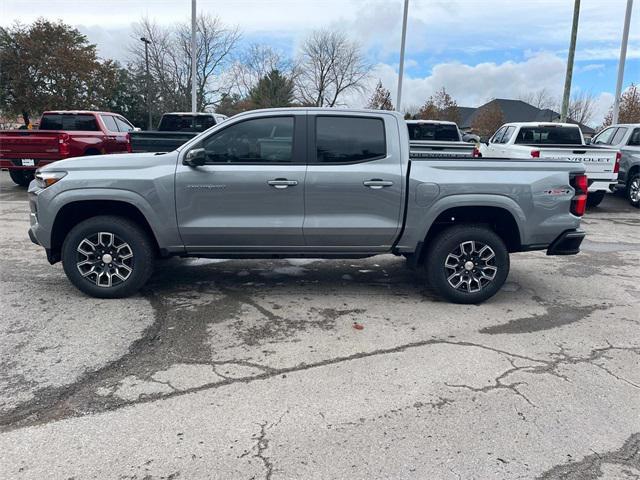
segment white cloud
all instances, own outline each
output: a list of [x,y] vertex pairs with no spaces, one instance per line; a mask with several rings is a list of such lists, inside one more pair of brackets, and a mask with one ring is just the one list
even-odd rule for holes
[[[435,66],[429,75],[422,77],[411,76],[405,72],[402,103],[404,108],[422,105],[428,97],[444,86],[460,106],[476,107],[494,98],[517,98],[524,94],[538,91],[544,88],[550,95],[560,99],[564,83],[565,63],[563,59],[555,55],[547,53],[538,53],[521,62],[483,63],[474,66],[458,63],[442,63]],[[380,79],[385,87],[391,91],[394,104],[397,93],[397,66],[381,63],[374,68],[372,75],[372,85]],[[589,124],[599,125],[613,102],[613,94],[606,92],[597,94],[594,109],[594,115]],[[350,106],[359,107],[366,103],[366,95],[354,95],[347,99]],[[574,87],[574,93],[580,91],[580,87]],[[599,68],[596,64],[592,69]]]

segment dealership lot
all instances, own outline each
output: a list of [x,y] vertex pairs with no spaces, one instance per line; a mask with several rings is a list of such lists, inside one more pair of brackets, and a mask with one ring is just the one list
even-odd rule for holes
[[334,261],[293,260],[287,261],[176,259],[160,262],[150,284],[135,298],[108,301],[85,297],[68,283],[60,265],[49,266],[42,250],[27,239],[28,209],[25,191],[13,185],[4,171],[0,175],[0,295],[0,463],[7,478],[497,478],[637,478],[640,469],[640,214],[623,199],[610,195],[582,221],[588,235],[579,256],[547,257],[541,252],[513,255],[510,278],[501,293],[481,306],[461,306],[440,302],[399,257],[381,256],[370,259]]

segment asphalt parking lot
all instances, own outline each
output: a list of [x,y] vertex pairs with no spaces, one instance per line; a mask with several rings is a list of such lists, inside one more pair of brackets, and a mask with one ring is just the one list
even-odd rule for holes
[[27,194],[0,173],[0,478],[236,479],[397,478],[434,479],[542,478],[546,479],[639,478],[640,467],[640,212],[612,194],[582,222],[589,235],[578,257],[548,257],[539,252],[513,255],[509,281],[497,296],[480,306],[460,306],[439,302],[417,274],[405,269],[403,260],[392,256],[340,261],[227,261],[176,259],[160,262],[150,284],[139,296],[124,300],[97,300],[84,296],[68,283],[60,265],[49,266],[42,250],[29,242]]

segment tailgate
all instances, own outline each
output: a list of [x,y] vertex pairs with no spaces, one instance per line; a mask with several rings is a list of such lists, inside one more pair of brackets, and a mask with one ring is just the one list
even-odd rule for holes
[[417,160],[421,158],[449,158],[472,157],[475,145],[467,142],[445,142],[412,140],[410,143],[410,157]]
[[7,159],[20,158],[49,159],[58,155],[59,151],[59,132],[55,131],[21,130],[11,131],[0,132],[0,158],[9,158]]
[[616,162],[617,150],[601,149],[591,147],[577,146],[568,146],[564,148],[560,147],[539,147],[540,153],[540,159],[579,162],[585,165],[587,175],[591,179],[609,179],[615,176],[614,169]]

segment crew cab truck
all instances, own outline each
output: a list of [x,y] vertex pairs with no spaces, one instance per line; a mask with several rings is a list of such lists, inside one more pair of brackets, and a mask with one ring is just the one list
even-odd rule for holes
[[611,148],[619,149],[621,153],[618,181],[617,185],[615,185],[614,190],[622,190],[631,204],[637,208],[640,208],[640,123],[634,124],[619,124],[613,125],[603,130],[596,136],[592,139],[592,144],[596,145],[607,146]]
[[474,144],[463,141],[462,136],[455,122],[430,120],[408,120],[406,121],[409,134],[411,155],[415,157],[430,158],[436,157],[440,158],[451,157],[472,157],[474,150]]
[[32,241],[44,247],[51,264],[61,260],[68,279],[80,290],[95,297],[123,297],[135,293],[150,277],[156,257],[185,256],[220,258],[361,258],[387,253],[405,256],[411,267],[426,267],[431,285],[442,296],[456,303],[480,303],[496,293],[509,275],[509,253],[545,249],[549,255],[577,254],[585,233],[579,228],[586,201],[587,182],[583,164],[563,161],[439,158],[410,158],[407,126],[399,113],[385,111],[289,108],[250,111],[233,117],[199,135],[175,151],[164,154],[132,154],[98,158],[91,162],[72,158],[39,169],[29,189]]
[[36,169],[61,159],[91,155],[130,152],[129,132],[133,131],[133,125],[120,115],[107,112],[85,111],[46,111],[41,117],[38,130],[16,130],[0,131],[0,168],[8,169],[12,180],[20,186],[28,186]]
[[207,129],[222,122],[227,118],[225,115],[210,113],[173,112],[163,114],[156,131],[135,131],[130,134],[132,148],[132,152],[136,153],[141,152],[166,152],[174,150],[186,142]]
[[617,183],[618,172],[621,155],[618,150],[594,146],[586,146],[582,133],[578,125],[567,123],[550,123],[523,122],[519,123],[508,123],[499,128],[486,144],[480,144],[480,148],[476,150],[475,155],[482,157],[535,159],[551,161],[556,160],[578,162],[585,164],[589,186],[587,203],[589,207],[594,207],[600,204],[610,186]]

